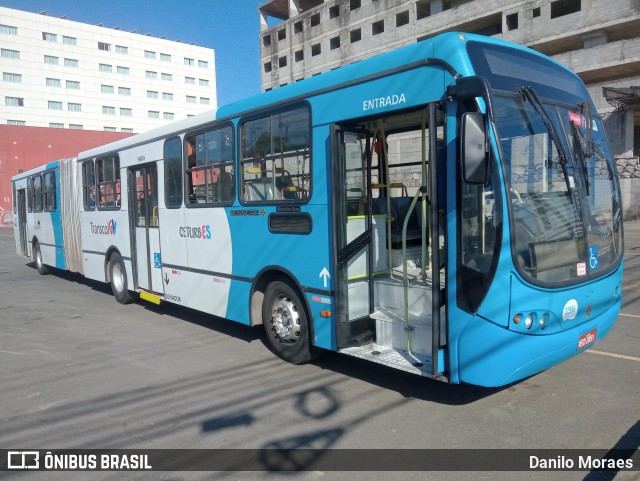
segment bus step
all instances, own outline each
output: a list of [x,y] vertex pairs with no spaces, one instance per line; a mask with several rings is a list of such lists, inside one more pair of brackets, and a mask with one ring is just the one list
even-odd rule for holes
[[407,348],[407,340],[410,340],[411,351],[416,354],[430,357],[432,349],[432,335],[431,316],[409,314],[408,325],[404,321],[402,311],[386,308],[379,307],[370,317],[376,321],[376,343],[379,345],[401,350]]
[[372,343],[364,346],[342,348],[337,352],[373,362],[397,369],[426,377],[433,378],[432,367],[432,357],[414,353],[410,354],[403,350],[379,345],[380,344]]
[[[403,285],[399,280],[382,278],[375,281],[375,305],[380,308],[403,313],[404,295],[405,289]],[[431,316],[432,294],[432,290],[431,286],[417,285],[412,285],[408,287],[408,295],[409,311],[411,315],[422,317],[426,316],[429,320]],[[403,317],[404,313],[399,315]]]
[[367,345],[372,343],[374,339],[374,335],[372,331],[368,330],[353,337],[346,340],[341,344],[345,347],[358,347]]
[[160,305],[162,298],[154,294],[147,291],[141,290],[139,293],[141,299],[142,299],[157,305]]

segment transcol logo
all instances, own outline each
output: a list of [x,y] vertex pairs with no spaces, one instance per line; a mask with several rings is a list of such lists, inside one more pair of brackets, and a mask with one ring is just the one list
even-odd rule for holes
[[104,235],[116,235],[117,223],[114,219],[111,219],[106,225],[96,224],[92,222],[90,224],[90,229],[93,234]]

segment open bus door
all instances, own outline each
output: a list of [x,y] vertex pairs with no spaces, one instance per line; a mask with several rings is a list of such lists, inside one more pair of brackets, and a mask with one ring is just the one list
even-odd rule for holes
[[373,334],[369,325],[370,320],[369,315],[373,312],[372,271],[374,261],[372,257],[373,225],[371,211],[371,196],[370,141],[368,133],[362,131],[348,130],[336,127],[335,132],[339,146],[336,153],[334,194],[334,209],[337,246],[338,284],[338,298],[340,317],[338,325],[338,347],[365,344],[373,340]]
[[337,306],[337,345],[340,352],[430,377],[445,378],[444,351],[447,341],[444,303],[445,259],[443,254],[445,230],[443,224],[446,199],[437,192],[444,187],[444,168],[438,173],[438,158],[444,144],[444,114],[437,104],[430,104],[425,109],[377,118],[370,118],[332,126],[333,156],[332,161],[336,296]]
[[134,274],[136,286],[141,289],[151,292],[163,294],[162,267],[160,244],[160,235],[159,230],[157,166],[155,163],[130,168],[129,173],[130,198],[129,203],[129,214],[133,227],[132,246],[135,270]]
[[19,235],[19,243],[20,251],[23,256],[29,256],[27,234],[27,219],[26,196],[25,189],[18,189],[17,192],[18,227]]

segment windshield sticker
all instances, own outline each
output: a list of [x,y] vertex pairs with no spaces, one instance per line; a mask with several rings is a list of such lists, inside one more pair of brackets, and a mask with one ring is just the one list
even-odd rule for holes
[[599,266],[599,254],[598,247],[594,245],[590,245],[592,246],[589,246],[589,265],[591,270],[596,270]]
[[570,110],[569,114],[570,122],[571,122],[579,126],[584,127],[586,126],[586,121],[583,115],[579,114],[580,113],[572,112]]
[[[575,112],[569,111],[568,113],[570,122],[580,127],[586,128],[587,124],[586,118],[581,114]],[[597,125],[595,119],[592,119],[592,131],[598,131]]]
[[586,263],[584,262],[582,262],[577,264],[577,276],[582,276],[586,275]]
[[345,132],[343,136],[345,145],[346,144],[356,144],[358,141],[358,137],[356,133],[349,132]]
[[563,321],[570,320],[574,319],[577,315],[578,309],[578,302],[574,299],[570,299],[565,305],[563,309],[562,318]]

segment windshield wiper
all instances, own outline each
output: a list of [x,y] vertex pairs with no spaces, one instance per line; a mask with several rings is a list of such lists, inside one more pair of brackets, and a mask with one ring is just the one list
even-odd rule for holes
[[582,137],[577,126],[575,122],[571,121],[570,123],[572,131],[574,137],[574,141],[582,169],[584,173],[585,189],[586,195],[589,196],[590,194],[590,182],[588,178],[589,174],[588,172],[586,159],[591,156],[586,152],[585,152],[582,146]]
[[541,119],[546,128],[549,133],[558,153],[560,166],[561,165],[569,195],[570,202],[573,203],[573,198],[570,177],[567,168],[567,156],[562,146],[560,138],[551,120],[532,86],[527,87],[520,87],[515,90],[526,100],[531,104],[535,111]]

